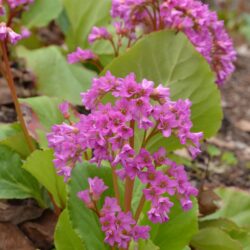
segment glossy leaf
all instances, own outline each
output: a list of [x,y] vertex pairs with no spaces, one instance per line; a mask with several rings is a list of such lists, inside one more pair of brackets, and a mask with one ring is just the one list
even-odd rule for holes
[[23,133],[19,124],[18,123],[14,123],[12,124],[1,124],[0,127],[0,144],[8,146],[10,148],[19,154],[22,158],[26,158],[30,153],[30,151],[26,141]]
[[29,6],[29,10],[24,12],[24,14],[22,17],[22,24],[29,28],[46,26],[49,22],[58,17],[61,12],[63,8],[62,4],[60,0],[52,0],[54,1],[48,0],[35,0],[34,3]]
[[27,125],[29,130],[32,135],[39,143],[43,147],[47,147],[46,133],[48,133],[53,125],[63,123],[64,119],[58,107],[62,100],[57,98],[53,98],[45,96],[41,96],[35,97],[30,98],[20,99],[20,103],[21,103],[23,108],[26,112],[26,114],[28,121]]
[[66,186],[64,182],[63,177],[56,174],[56,170],[52,161],[54,159],[52,150],[48,150],[40,151],[42,150],[38,150],[34,152],[31,155],[24,164],[23,167],[26,170],[36,178],[52,195],[56,203],[59,207],[64,208],[66,204]]
[[55,238],[55,245],[57,250],[84,250],[87,248],[85,248],[83,243],[79,237],[73,229],[69,218],[68,211],[66,208],[61,214],[59,218],[58,222],[56,226],[54,238]]
[[238,225],[229,219],[223,218],[219,218],[217,219],[213,219],[209,220],[201,221],[199,225],[201,229],[208,228],[216,228],[221,230],[228,234],[231,238],[236,240],[240,243],[244,250],[249,250],[250,248],[250,230],[243,227],[238,226]]
[[[193,235],[197,233],[198,229],[198,213],[197,202],[194,202],[195,204],[193,209],[187,212],[183,211],[178,201],[174,200],[175,205],[171,209],[169,222],[161,224],[156,224],[150,223],[148,219],[146,219],[146,212],[144,216],[143,224],[150,224],[151,228],[151,239],[154,243],[156,245],[162,250],[169,250],[167,249],[176,250],[182,250],[189,242],[193,236]],[[144,211],[149,210],[146,206]]]
[[191,244],[196,250],[243,250],[242,246],[241,245],[238,241],[234,240],[227,234],[221,230],[217,228],[207,228],[199,231],[199,233],[192,239]]
[[[126,53],[115,59],[105,68],[104,72],[109,70],[116,76],[123,77],[134,71],[139,81],[145,78],[153,81],[157,84],[162,84],[170,87],[172,99],[176,100],[180,98],[184,99],[188,98],[193,102],[192,111],[193,131],[200,131],[204,132],[206,138],[215,134],[221,125],[222,114],[220,102],[220,93],[214,81],[214,76],[204,58],[195,50],[193,46],[181,32],[177,34],[171,31],[160,31],[149,35],[142,39]],[[164,139],[160,136],[154,136],[149,145],[149,149],[156,150],[161,145],[167,145],[168,149],[178,148],[178,144],[173,140],[168,140]]]
[[[84,204],[77,196],[78,192],[85,189],[89,187],[87,182],[88,177],[93,177],[97,176],[103,179],[106,185],[112,186],[112,182],[111,169],[103,166],[97,169],[97,166],[85,162],[78,165],[73,169],[71,179],[68,185],[68,207],[70,219],[72,223],[74,229],[78,234],[82,240],[87,250],[98,249],[110,249],[104,242],[104,235],[101,230],[99,222],[97,217],[95,213],[88,209]],[[114,195],[110,187],[103,195],[103,197],[108,196],[114,196]]]
[[206,219],[214,219],[222,217],[222,218],[226,218],[230,219],[234,222],[239,226],[241,226],[246,227],[250,229],[250,196],[249,192],[234,188],[218,188],[217,190],[216,188],[216,193],[220,196],[222,200],[221,204],[221,208],[215,213],[212,215],[206,217]]
[[22,162],[19,155],[6,146],[0,145],[0,199],[19,199],[32,198],[36,199],[41,206],[45,206],[39,184],[33,176],[29,174],[26,170],[22,169]]
[[70,50],[74,50],[78,46],[84,48],[88,47],[87,38],[93,26],[105,26],[110,20],[110,13],[109,15],[111,4],[111,0],[90,0],[92,1],[86,0],[62,0],[65,9],[71,26],[71,28],[68,33],[66,41],[68,45]]
[[20,47],[17,49],[19,57],[24,57],[27,61],[28,67],[34,72],[37,78],[37,82],[36,82],[38,91],[42,94],[54,97],[58,97],[69,101],[75,104],[81,104],[80,92],[86,91],[90,86],[92,78],[95,74],[95,73],[82,67],[78,65],[69,65],[64,57],[61,53],[59,49],[53,46],[48,47],[30,51],[24,48],[25,47]]

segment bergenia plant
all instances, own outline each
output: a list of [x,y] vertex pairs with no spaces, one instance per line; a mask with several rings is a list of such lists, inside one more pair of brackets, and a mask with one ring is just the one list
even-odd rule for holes
[[[168,29],[184,32],[196,49],[207,61],[217,76],[217,84],[222,85],[230,74],[234,71],[234,67],[233,63],[236,58],[236,54],[232,42],[225,29],[223,22],[218,19],[216,12],[210,11],[207,5],[197,0],[112,0],[112,7],[110,12],[113,19],[113,24],[115,32],[108,31],[107,27],[93,27],[88,40],[90,45],[99,40],[104,40],[109,41],[114,50],[114,55],[118,56],[122,49],[131,47],[134,44],[146,34],[159,30]],[[96,56],[88,51],[79,49],[70,56],[69,62],[92,60],[96,60]],[[74,60],[71,59],[74,56]]]
[[[174,196],[179,200],[184,212],[192,208],[192,196],[196,196],[198,192],[189,182],[184,167],[169,159],[165,149],[166,145],[159,145],[158,151],[152,152],[148,150],[148,145],[155,135],[159,134],[163,137],[168,138],[172,136],[178,138],[180,144],[185,145],[194,158],[200,151],[200,142],[203,133],[191,133],[192,124],[190,117],[191,101],[185,100],[171,101],[169,89],[160,85],[155,87],[154,82],[144,79],[138,83],[133,72],[124,78],[117,78],[108,71],[105,76],[94,79],[90,90],[81,94],[84,107],[89,110],[90,114],[80,116],[78,122],[71,122],[67,105],[61,105],[62,112],[69,122],[53,126],[52,131],[48,136],[49,146],[54,149],[55,155],[54,163],[57,169],[58,174],[63,175],[66,182],[70,177],[72,168],[82,159],[96,164],[96,170],[97,176],[93,178],[88,178],[89,188],[78,193],[78,197],[95,213],[100,222],[100,226],[105,235],[105,242],[114,248],[127,249],[132,241],[149,238],[150,226],[146,225],[140,225],[139,218],[146,201],[151,204],[146,214],[152,223],[166,223],[169,219],[168,215],[174,203],[170,199]],[[98,169],[104,161],[109,163],[113,177],[113,187],[107,187],[102,179],[98,178]],[[141,198],[137,205],[136,211],[132,211],[131,204],[133,197],[133,188],[137,178],[144,186]],[[103,204],[100,203],[100,198],[107,188],[113,188],[115,192],[115,197],[106,196]],[[125,191],[124,200],[121,199],[118,182],[122,182]],[[112,97],[112,102],[102,103],[107,96]],[[138,132],[143,134],[142,140],[137,140]]]
[[[19,47],[16,51],[26,57],[28,65],[37,73],[37,80],[44,86],[37,91],[45,95],[24,100],[32,110],[31,122],[27,128],[16,92],[10,64],[11,46],[30,35],[29,30],[22,26],[19,18],[23,10],[27,10],[33,0],[0,0],[0,37],[1,53],[3,61],[1,69],[11,91],[16,110],[31,156],[23,159],[24,169],[31,173],[48,191],[46,199],[40,189],[41,185],[37,183],[40,204],[52,207],[59,220],[55,235],[55,246],[59,250],[68,245],[70,249],[101,250],[105,249],[134,250],[155,250],[159,249],[180,250],[187,246],[198,228],[196,198],[198,191],[188,178],[187,169],[176,160],[175,149],[181,148],[194,159],[201,151],[201,141],[215,134],[222,118],[218,85],[222,85],[233,71],[236,54],[231,41],[216,13],[209,10],[208,6],[197,0],[113,0],[110,11],[112,25],[97,27],[98,24],[105,24],[104,20],[95,21],[87,32],[89,48],[84,49],[79,47],[67,56],[68,65],[60,48],[51,47],[28,50]],[[110,46],[107,60],[102,60],[102,54],[96,53],[94,42]],[[58,14],[59,23],[72,18],[65,0],[64,11]],[[174,238],[181,234],[185,235],[182,240],[169,246],[164,237]],[[70,36],[73,31],[72,27],[65,28],[65,36]],[[83,62],[87,68],[72,64]],[[63,92],[70,91],[69,95],[61,95],[59,89]],[[86,8],[91,12],[90,16],[95,19],[91,8]],[[60,112],[54,108],[59,104]],[[85,111],[80,114],[76,109]],[[114,61],[107,65],[107,61]],[[69,99],[62,103],[62,99]],[[63,237],[59,236],[63,230]]]

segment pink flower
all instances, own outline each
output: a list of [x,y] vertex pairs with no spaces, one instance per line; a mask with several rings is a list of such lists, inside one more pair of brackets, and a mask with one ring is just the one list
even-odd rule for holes
[[95,178],[88,178],[88,182],[90,187],[89,191],[92,196],[93,196],[93,200],[97,201],[98,199],[99,201],[100,197],[104,191],[108,189],[108,187],[104,184],[103,180],[97,177],[93,177]]
[[96,60],[97,58],[97,56],[90,50],[83,50],[79,47],[78,47],[75,52],[73,52],[69,54],[68,55],[68,63],[72,64],[80,62],[85,62],[89,60]]
[[94,26],[92,29],[92,30],[88,37],[88,40],[90,44],[94,43],[96,40],[105,39],[103,40],[108,40],[112,38],[111,34],[109,33],[105,27],[97,28],[99,27]]
[[19,35],[21,35],[23,39],[28,38],[32,35],[31,34],[30,30],[25,27],[22,27],[21,30],[21,34]]
[[101,211],[102,214],[107,214],[119,212],[121,211],[121,209],[118,204],[116,199],[115,198],[107,197],[106,196],[105,201],[103,207]]
[[59,105],[59,109],[63,115],[65,119],[68,119],[70,115],[69,112],[69,102],[66,101],[64,102]]
[[0,40],[3,41],[7,39],[10,43],[15,44],[22,38],[21,35],[18,34],[14,32],[11,28],[6,26],[6,24],[2,22],[1,24],[0,22]]
[[149,226],[141,226],[135,225],[137,226],[134,226],[132,234],[133,235],[133,239],[136,241],[138,241],[140,239],[145,239],[145,240],[149,238],[149,234],[150,228]]
[[91,199],[89,190],[86,190],[78,192],[78,194],[77,194],[79,198],[83,201],[88,208],[93,208],[94,206],[94,205]]

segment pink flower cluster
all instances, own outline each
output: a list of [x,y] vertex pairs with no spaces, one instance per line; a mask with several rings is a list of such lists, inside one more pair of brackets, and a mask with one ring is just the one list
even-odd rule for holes
[[[166,138],[173,136],[177,137],[182,145],[186,145],[194,158],[200,151],[200,141],[202,137],[202,133],[194,133],[190,131],[192,124],[190,117],[191,114],[190,109],[191,104],[189,100],[185,100],[171,101],[169,97],[169,89],[161,85],[154,87],[154,82],[144,79],[140,84],[136,82],[135,75],[131,74],[124,78],[116,78],[109,72],[104,76],[93,80],[93,85],[91,89],[85,93],[82,92],[83,104],[86,108],[91,110],[91,115],[80,115],[80,121],[73,124],[64,123],[60,125],[53,126],[52,133],[48,134],[49,146],[55,150],[55,158],[54,163],[58,169],[58,173],[64,175],[67,179],[70,175],[70,170],[76,163],[82,159],[82,154],[89,148],[94,151],[94,155],[90,161],[100,165],[103,160],[107,160],[115,164],[120,161],[119,157],[126,155],[129,142],[134,135],[135,126],[130,125],[135,124],[139,129],[144,130],[145,135],[142,147],[143,149],[149,140],[156,135],[159,134]],[[111,93],[117,99],[114,106],[109,103],[105,104],[101,104],[101,100],[107,93]],[[134,158],[137,162],[143,152]],[[141,170],[140,165],[137,170]],[[132,173],[135,170],[131,169]]]
[[28,5],[34,2],[34,0],[7,0],[7,2],[12,9],[13,9],[22,5]]
[[100,222],[101,222],[102,229],[105,233],[105,242],[112,246],[117,246],[120,248],[127,249],[127,248],[132,239],[137,242],[140,239],[149,239],[149,234],[150,226],[141,226],[137,225],[136,221],[134,220],[131,212],[122,212],[120,207],[117,203],[117,201],[115,198],[107,197],[106,196],[104,204],[101,210]]
[[[201,53],[210,65],[212,70],[217,74],[217,84],[223,84],[230,74],[234,71],[234,67],[233,63],[237,57],[231,40],[225,30],[223,21],[219,21],[216,13],[209,10],[208,6],[197,0],[158,0],[154,1],[150,0],[112,0],[111,16],[118,21],[114,22],[118,42],[116,50],[118,51],[121,46],[123,38],[128,39],[130,45],[144,34],[167,28],[184,32],[195,47],[197,51]],[[89,37],[89,41],[92,43],[97,40],[102,39],[113,41],[112,37],[104,27],[99,28],[94,27]]]
[[[134,74],[130,74],[124,78],[118,78],[107,72],[104,76],[94,79],[90,90],[82,94],[83,105],[92,112],[88,115],[79,115],[79,121],[74,123],[70,121],[68,103],[63,103],[60,107],[63,114],[70,122],[70,124],[65,123],[53,126],[52,132],[48,134],[49,146],[54,149],[55,165],[60,175],[64,175],[66,181],[70,176],[71,170],[83,157],[91,163],[95,163],[100,167],[103,161],[108,161],[116,174],[122,181],[130,179],[132,181],[137,178],[144,186],[143,191],[144,199],[149,201],[151,206],[148,212],[148,218],[154,223],[163,223],[169,220],[168,215],[173,204],[170,199],[174,194],[179,200],[184,211],[191,209],[192,205],[191,197],[197,195],[197,191],[189,182],[184,167],[179,165],[167,158],[165,147],[160,147],[155,153],[149,152],[148,145],[153,137],[158,136],[165,138],[172,136],[177,138],[181,144],[186,145],[192,156],[195,157],[200,151],[200,142],[203,133],[194,133],[190,131],[192,126],[190,108],[191,104],[189,100],[183,100],[171,101],[169,89],[161,85],[155,87],[153,82],[145,79],[138,83]],[[100,178],[89,179],[89,189],[79,192],[78,197],[85,203],[87,207],[95,211],[100,218],[102,229],[105,233],[105,241],[112,246],[126,248],[132,239],[136,241],[140,238],[144,239],[148,237],[149,227],[138,226],[131,213],[123,213],[115,198],[107,197],[100,213],[97,209],[97,202],[107,187]],[[141,141],[135,141],[137,131],[142,131]],[[114,101],[103,104],[102,101],[109,96]]]
[[102,179],[96,177],[92,179],[90,178],[88,179],[89,185],[89,189],[87,189],[78,193],[78,197],[82,200],[87,207],[96,212],[100,220],[101,226],[102,231],[105,232],[105,242],[112,246],[117,246],[126,249],[131,240],[137,241],[140,239],[148,239],[149,235],[150,226],[139,226],[133,218],[131,212],[124,213],[121,209],[117,202],[116,198],[106,197],[102,208],[99,213],[99,210],[97,204],[102,194],[108,187],[106,187]]
[[15,44],[20,40],[22,39],[22,36],[14,32],[11,28],[6,26],[6,24],[2,22],[1,24],[0,22],[0,41],[5,41],[7,39],[10,43]]
[[83,201],[88,208],[95,210],[96,208],[96,203],[100,198],[103,193],[108,187],[104,184],[103,180],[97,177],[93,178],[88,178],[89,187],[90,188],[83,191],[81,191],[78,193],[78,197]]

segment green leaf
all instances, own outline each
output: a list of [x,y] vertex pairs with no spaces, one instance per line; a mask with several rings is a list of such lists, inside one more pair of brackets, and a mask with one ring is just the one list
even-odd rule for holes
[[62,98],[71,102],[74,104],[81,104],[80,92],[86,91],[90,87],[92,78],[95,74],[95,73],[82,67],[78,65],[70,65],[68,64],[58,48],[53,46],[48,47],[30,51],[22,47],[18,47],[17,50],[18,56],[26,59],[29,68],[36,74],[37,80],[37,88],[40,93],[45,95]]
[[246,227],[250,229],[250,194],[247,192],[239,189],[233,188],[219,188],[214,191],[222,198],[222,203],[221,207],[217,212],[212,215],[206,217],[205,219],[214,219],[222,217],[223,218],[227,218],[231,220],[237,224],[239,226]]
[[62,100],[45,96],[36,97],[21,99],[19,99],[22,106],[29,110],[26,115],[29,116],[30,121],[28,124],[28,128],[33,136],[39,143],[41,147],[47,148],[48,143],[46,137],[46,133],[48,133],[53,125],[63,123],[64,119],[58,107]]
[[110,20],[110,16],[111,0],[90,0],[92,1],[86,0],[62,0],[71,25],[71,28],[67,35],[66,41],[70,49],[71,50],[75,50],[76,46],[80,46],[84,48],[88,46],[87,38],[93,26],[103,26],[108,24]]
[[208,145],[207,147],[207,151],[210,156],[213,157],[219,156],[221,154],[221,150],[217,147],[213,145]]
[[22,24],[29,28],[46,26],[52,20],[57,18],[61,12],[63,8],[62,4],[60,0],[52,0],[54,1],[48,0],[35,0],[34,3],[29,6],[29,10],[25,12],[24,13],[22,17]]
[[139,242],[131,242],[130,247],[129,245],[129,250],[136,250],[134,249],[141,250],[160,250],[160,248],[154,244],[151,240],[139,240]]
[[19,155],[6,146],[0,145],[0,199],[16,199],[35,198],[41,206],[45,206],[42,196],[39,184],[36,179],[23,169],[21,168],[22,162]]
[[[106,245],[104,243],[104,235],[100,227],[99,221],[95,213],[88,209],[81,200],[77,197],[77,193],[80,191],[88,188],[88,183],[87,178],[97,176],[103,179],[105,184],[110,187],[112,186],[112,180],[111,171],[110,167],[106,167],[102,166],[98,169],[95,165],[84,162],[84,163],[78,165],[73,169],[71,179],[68,185],[68,208],[70,219],[72,222],[73,227],[83,241],[85,245],[87,250],[98,249],[102,250],[105,249],[111,249]],[[111,187],[103,194],[103,197],[108,196],[114,196]]]
[[238,241],[234,240],[227,234],[221,230],[217,228],[207,228],[199,231],[199,233],[192,238],[191,245],[197,250],[243,250],[242,246],[241,245]]
[[0,127],[0,144],[8,146],[10,148],[19,154],[22,158],[26,158],[30,153],[30,151],[26,141],[23,133],[19,124],[18,123],[14,123],[12,124],[1,124]]
[[170,216],[169,214],[170,219],[167,223],[159,224],[154,224],[149,222],[148,219],[144,218],[143,224],[150,224],[151,228],[151,240],[162,250],[182,250],[189,242],[193,236],[198,230],[198,213],[197,202],[194,202],[194,206],[193,209],[185,213],[177,200],[173,200],[175,204],[171,209]]
[[31,155],[24,164],[23,167],[26,170],[36,178],[52,195],[56,203],[60,208],[64,208],[66,204],[66,186],[63,180],[63,177],[57,175],[56,170],[52,161],[54,159],[52,150],[48,150],[40,151],[42,150],[38,150],[34,152]]
[[235,157],[234,153],[230,152],[224,152],[221,159],[222,161],[223,162],[229,165],[233,165],[232,166],[236,165],[238,161],[237,160],[236,155]]
[[[135,73],[139,81],[145,78],[153,81],[157,84],[162,84],[170,87],[172,99],[176,100],[180,98],[184,99],[189,98],[192,102],[192,120],[194,125],[192,131],[203,131],[206,138],[210,137],[215,134],[221,125],[222,113],[220,101],[220,93],[214,81],[214,76],[209,66],[204,58],[195,50],[193,46],[181,32],[177,33],[170,31],[159,31],[151,34],[142,39],[133,47],[124,54],[111,62],[105,69],[103,73],[109,70],[116,76],[123,77],[127,75],[131,72]],[[179,146],[173,139],[167,140],[159,136],[154,136],[149,145],[149,149],[153,151],[161,145],[167,145],[168,149],[173,149]]]
[[223,231],[229,235],[232,238],[239,241],[245,250],[249,250],[250,248],[250,230],[248,230],[244,228],[239,226],[235,223],[229,219],[223,218],[217,218],[219,219],[214,219],[202,221],[200,223],[200,227],[201,229],[214,227],[219,229]]
[[83,243],[79,237],[75,232],[72,227],[69,217],[68,211],[66,208],[61,214],[59,218],[58,222],[56,226],[54,238],[55,238],[55,245],[57,250],[84,250],[87,248],[85,248]]

